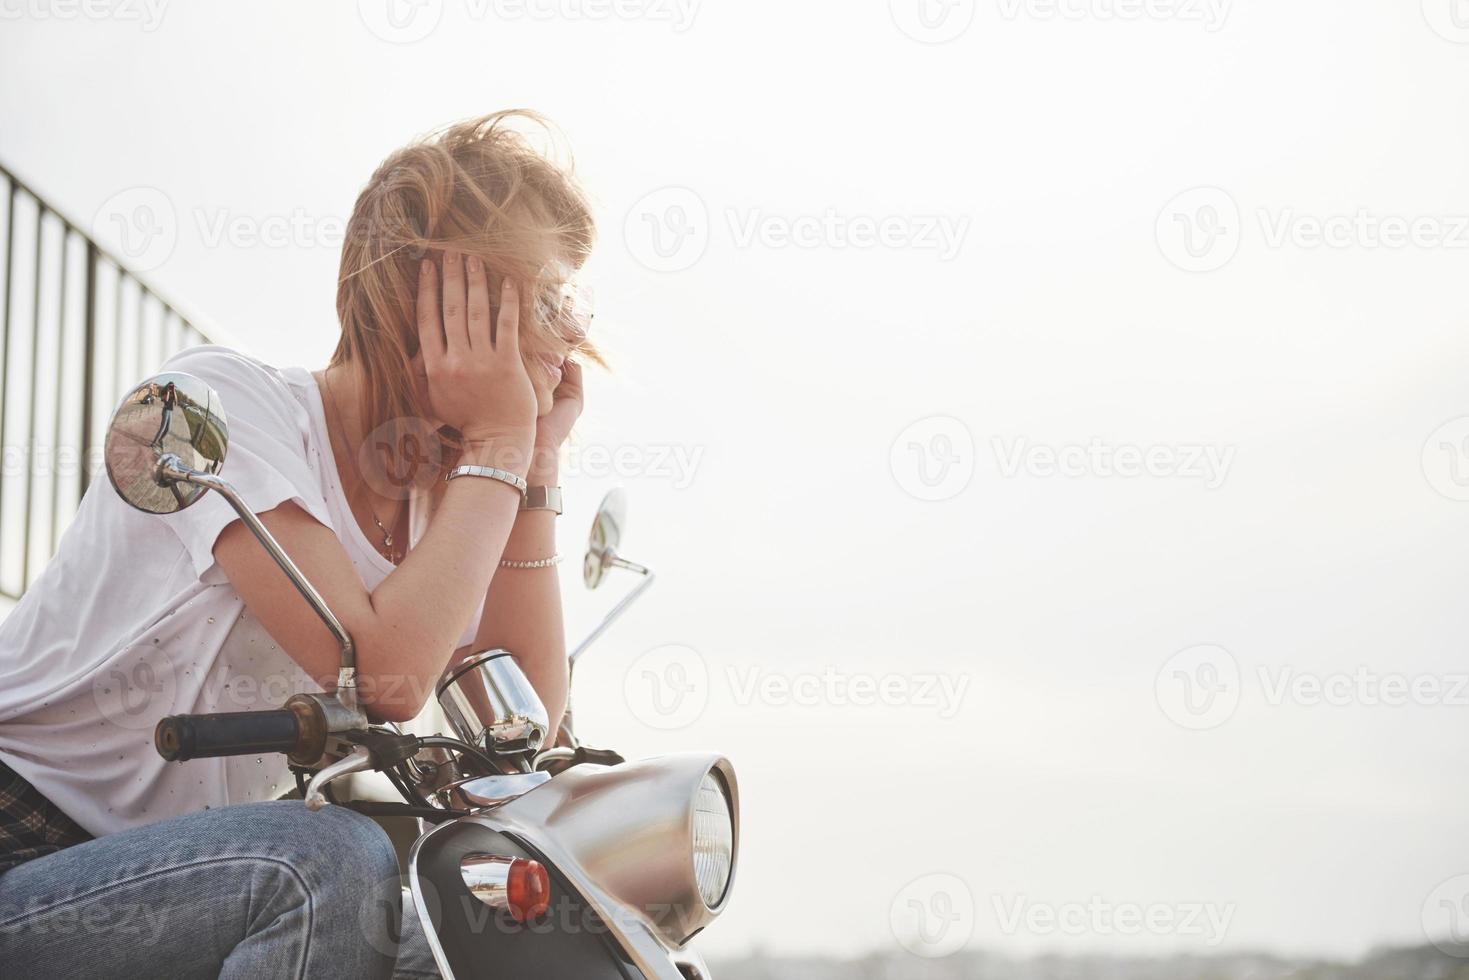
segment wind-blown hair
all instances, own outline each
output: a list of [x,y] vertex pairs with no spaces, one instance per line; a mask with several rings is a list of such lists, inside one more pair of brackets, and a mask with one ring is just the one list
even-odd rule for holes
[[[380,165],[358,197],[345,232],[336,301],[341,333],[331,364],[356,363],[364,375],[363,432],[396,418],[431,418],[430,406],[419,404],[408,365],[419,347],[415,313],[419,263],[425,255],[436,260],[445,249],[479,256],[489,273],[492,304],[497,311],[502,277],[533,285],[535,316],[521,318],[521,348],[527,359],[554,350],[601,364],[597,350],[566,321],[563,293],[567,277],[585,261],[593,244],[595,228],[588,202],[569,171],[538,150],[519,126],[528,122],[551,134],[550,124],[528,110],[506,110],[450,126],[394,152]],[[451,454],[459,449],[451,437],[443,447]]]

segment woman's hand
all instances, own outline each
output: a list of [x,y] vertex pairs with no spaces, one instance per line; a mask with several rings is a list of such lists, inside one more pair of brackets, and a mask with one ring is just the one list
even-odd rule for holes
[[524,474],[537,431],[535,391],[520,354],[518,333],[521,304],[518,287],[507,279],[504,284],[498,317],[492,326],[488,280],[481,260],[446,251],[443,256],[442,292],[435,264],[426,257],[421,263],[417,300],[418,331],[432,409],[437,419],[459,430],[466,444],[485,444],[492,452],[492,464]]
[[581,364],[568,359],[564,364],[562,379],[554,390],[552,408],[537,420],[532,464],[528,482],[534,485],[555,485],[558,481],[559,451],[584,408],[584,399]]

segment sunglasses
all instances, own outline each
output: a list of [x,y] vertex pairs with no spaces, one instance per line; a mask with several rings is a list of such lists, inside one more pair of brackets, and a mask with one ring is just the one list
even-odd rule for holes
[[542,328],[550,339],[575,351],[585,343],[589,334],[594,316],[594,294],[590,287],[572,277],[560,281],[546,284],[537,296],[535,313],[537,325]]

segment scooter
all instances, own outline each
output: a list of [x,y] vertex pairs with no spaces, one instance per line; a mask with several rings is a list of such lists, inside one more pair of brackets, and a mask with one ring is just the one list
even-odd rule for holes
[[[340,665],[334,693],[296,693],[278,710],[164,717],[155,728],[155,748],[168,761],[274,752],[287,755],[309,810],[340,804],[374,816],[415,816],[421,833],[409,852],[407,876],[416,911],[445,980],[514,976],[672,980],[707,980],[711,974],[690,942],[727,908],[738,857],[740,796],[733,766],[722,754],[679,754],[627,762],[615,753],[584,746],[574,733],[569,705],[555,746],[547,746],[548,714],[510,651],[491,648],[466,658],[438,683],[435,695],[453,733],[421,736],[392,725],[371,725],[358,699],[353,639],[315,588],[221,474],[228,446],[228,424],[217,393],[198,377],[174,372],[149,378],[122,400],[109,425],[103,454],[112,488],[131,506],[156,515],[180,511],[212,490],[224,498],[339,642]],[[652,571],[619,555],[626,507],[621,491],[611,492],[596,515],[583,568],[586,586],[598,588],[614,568],[630,571],[643,579],[570,654],[572,670],[590,645],[654,582]],[[403,803],[339,800],[331,785],[345,776],[381,772],[403,798]]]

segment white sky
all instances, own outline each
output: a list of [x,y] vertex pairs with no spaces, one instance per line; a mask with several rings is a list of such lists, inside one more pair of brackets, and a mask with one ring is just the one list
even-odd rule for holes
[[[178,240],[147,278],[269,362],[319,365],[333,346],[337,226],[378,160],[408,137],[455,118],[519,104],[543,110],[564,128],[603,217],[597,329],[618,370],[592,379],[582,447],[633,447],[644,473],[571,475],[562,547],[572,553],[603,491],[621,483],[632,496],[628,554],[657,568],[661,581],[587,661],[578,686],[583,735],[635,755],[688,747],[723,748],[740,770],[745,832],[736,900],[705,946],[853,953],[894,943],[890,914],[905,885],[924,874],[957,875],[974,899],[973,943],[1009,951],[1210,949],[1201,936],[1000,928],[1015,902],[1234,907],[1223,947],[1354,954],[1380,942],[1421,942],[1443,880],[1469,871],[1462,765],[1467,692],[1427,705],[1269,703],[1279,674],[1429,677],[1451,686],[1465,673],[1467,521],[1435,429],[1469,412],[1464,376],[1469,196],[1469,49],[1449,18],[1451,2],[1302,4],[1151,0],[1157,16],[1109,18],[1118,0],[1070,0],[1055,17],[1041,0],[961,0],[928,11],[970,27],[946,44],[918,44],[908,3],[703,2],[682,29],[662,16],[673,4],[623,0],[649,17],[575,16],[575,7],[428,0],[404,23],[435,28],[413,44],[382,41],[383,3],[167,4],[152,31],[126,15],[70,18],[55,0],[0,0],[0,158],[84,224],[115,194],[144,185],[162,193]],[[1014,448],[1087,446],[1207,446],[1230,455],[1216,489],[1198,477],[1004,474]],[[827,672],[967,684],[959,710],[760,698],[742,705],[744,681]],[[1171,722],[1154,682],[1175,651],[1221,644],[1241,670],[1234,716],[1201,732]],[[692,647],[698,717],[671,733],[648,726],[643,654],[670,643]],[[1374,231],[1350,228],[1344,247],[1274,243],[1278,226],[1363,211],[1375,219],[1431,217],[1417,245],[1371,248]],[[1199,185],[1239,253],[1219,269],[1186,273],[1170,199]],[[782,244],[780,226],[826,216],[884,221],[897,243],[857,248],[844,230],[819,230],[816,248]],[[917,500],[912,441],[958,459],[973,479],[946,501]],[[655,272],[649,217],[708,237]],[[629,579],[591,596],[564,568],[573,625],[587,627]],[[932,425],[893,443],[913,423],[938,414],[964,423],[947,450]],[[964,233],[953,256],[928,246],[931,218]],[[691,482],[671,477],[661,452],[700,453]],[[214,232],[304,227],[273,246]]]

